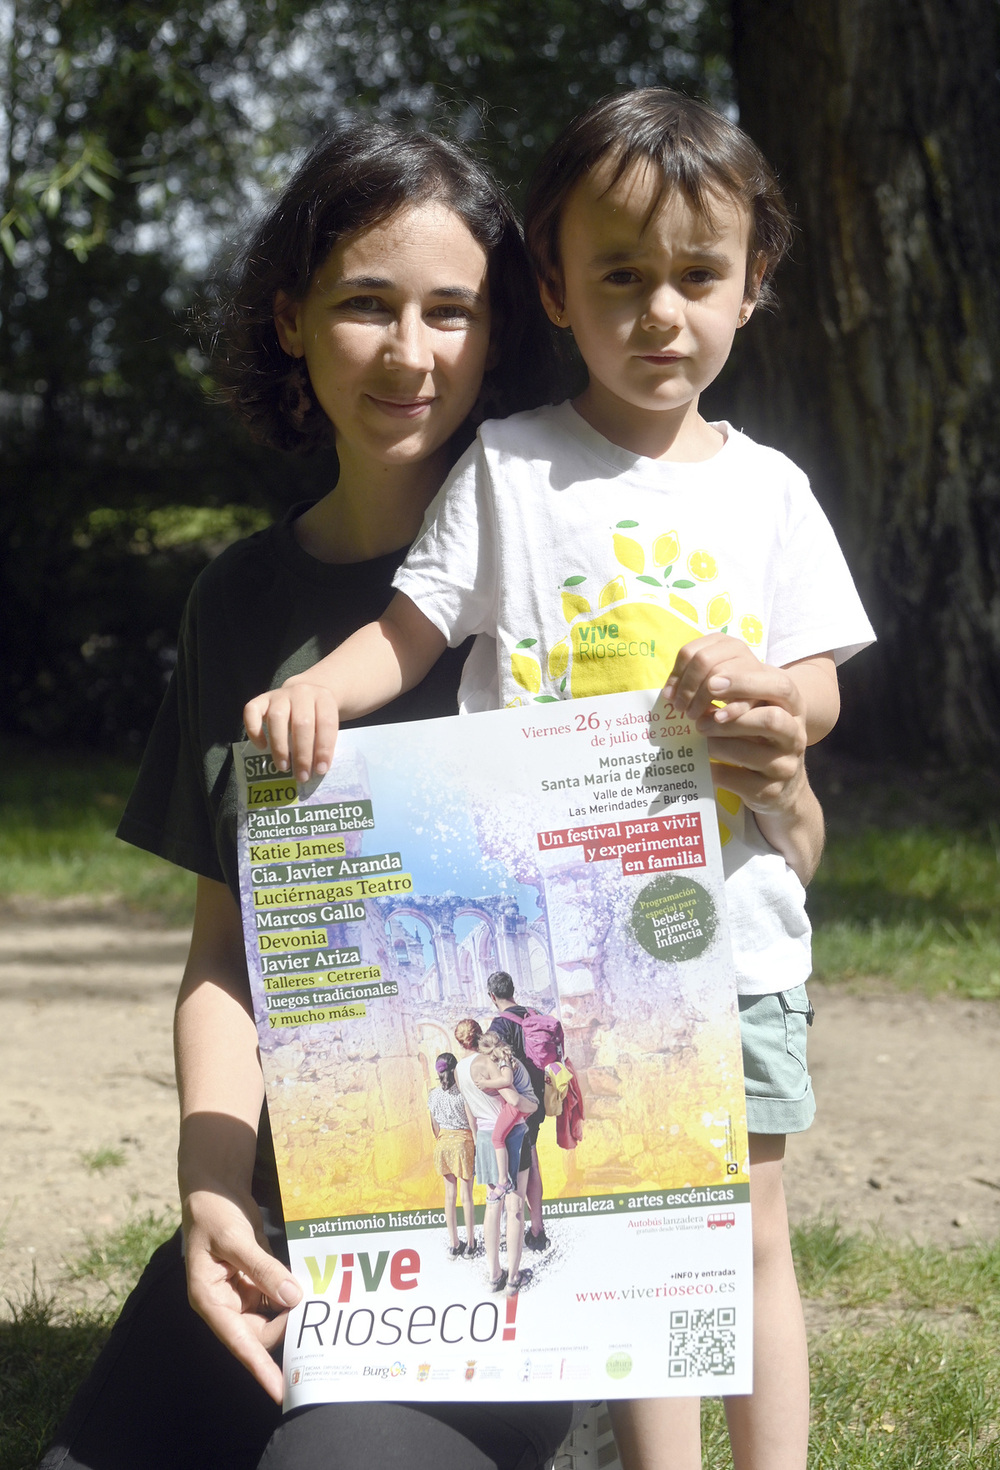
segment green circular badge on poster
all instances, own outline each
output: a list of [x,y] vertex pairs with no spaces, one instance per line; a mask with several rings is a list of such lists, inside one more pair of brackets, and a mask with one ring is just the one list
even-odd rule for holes
[[633,1366],[631,1356],[625,1352],[615,1352],[609,1357],[606,1364],[606,1373],[614,1379],[620,1380],[628,1376]]
[[667,961],[684,961],[696,958],[706,950],[714,937],[718,920],[716,905],[711,896],[701,885],[683,875],[662,875],[640,891],[633,906],[631,920],[633,932],[639,944],[656,959]]

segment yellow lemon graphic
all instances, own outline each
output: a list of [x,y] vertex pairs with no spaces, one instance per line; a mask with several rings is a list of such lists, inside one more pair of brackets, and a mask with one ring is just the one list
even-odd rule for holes
[[732,815],[734,815],[739,811],[741,804],[741,798],[736,794],[724,788],[720,787],[716,789],[716,800],[722,807]]
[[562,639],[552,647],[549,653],[547,664],[549,676],[553,679],[559,679],[565,673],[569,660],[569,644],[567,639]]
[[724,847],[732,840],[732,832],[719,818],[718,825],[721,846]]
[[708,605],[707,616],[710,627],[718,628],[727,624],[732,616],[732,608],[728,594],[723,593],[713,598]]
[[640,544],[631,538],[616,533],[613,538],[614,553],[619,562],[634,572],[641,574],[644,569],[645,560],[643,550]]
[[678,650],[694,636],[690,625],[659,605],[639,601],[622,603],[574,626],[571,630],[570,690],[574,698],[606,693],[659,687],[664,682],[674,663]]
[[653,545],[653,558],[656,565],[661,566],[671,565],[678,557],[680,548],[676,531],[670,531],[657,537]]
[[621,578],[615,578],[607,583],[601,591],[599,598],[599,605],[603,610],[612,604],[625,598],[626,594],[625,584]]
[[669,600],[672,607],[686,617],[696,624],[698,620],[697,613],[693,605],[674,593],[670,593]]
[[739,625],[740,635],[748,645],[755,646],[761,643],[763,635],[763,628],[760,619],[752,615],[746,615],[741,618]]
[[699,549],[692,552],[688,558],[687,565],[690,572],[696,579],[706,581],[714,579],[717,575],[718,570],[716,561],[707,551]]
[[541,668],[534,656],[515,651],[511,656],[511,669],[514,680],[523,688],[530,693],[537,693],[541,685]]
[[588,615],[591,610],[590,605],[587,599],[577,594],[563,592],[561,598],[563,615],[567,622],[572,622],[575,617]]

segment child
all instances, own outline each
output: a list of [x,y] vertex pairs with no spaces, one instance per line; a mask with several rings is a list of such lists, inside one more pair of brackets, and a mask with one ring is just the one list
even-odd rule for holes
[[[455,1078],[456,1057],[447,1051],[436,1058],[435,1068],[440,1085],[429,1094],[428,1104],[435,1141],[434,1166],[445,1182],[445,1216],[449,1239],[448,1255],[454,1259],[464,1255],[473,1260],[477,1254],[473,1200],[473,1180],[475,1157],[474,1139],[469,1118]],[[466,1242],[459,1241],[457,1223],[457,1201],[460,1188],[466,1233]]]
[[[516,1076],[514,1054],[495,1033],[485,1032],[479,1040],[480,1063],[474,1070],[474,1079],[484,1092],[498,1095],[503,1104],[491,1136],[496,1155],[499,1183],[488,1190],[488,1199],[499,1200],[516,1185],[517,1164],[511,1179],[510,1154],[518,1160],[525,1129],[525,1116],[537,1110],[538,1100],[531,1088],[525,1068],[518,1068],[522,1078]],[[521,1131],[508,1143],[509,1137],[518,1126]],[[516,1084],[520,1079],[524,1092]]]
[[[758,150],[738,128],[698,102],[655,88],[606,99],[573,123],[544,158],[529,199],[525,231],[550,319],[573,336],[590,378],[577,400],[486,425],[429,509],[423,532],[394,581],[398,593],[386,613],[311,670],[247,705],[246,730],[262,746],[265,720],[276,759],[302,774],[329,767],[339,718],[371,710],[422,676],[446,645],[479,634],[459,695],[464,710],[656,686],[708,736],[717,784],[744,1049],[755,1266],[754,1393],[726,1401],[734,1458],[739,1467],[804,1470],[808,1431],[808,1361],[780,1178],[785,1134],[808,1127],[815,1107],[805,1061],[810,951],[803,891],[822,850],[822,816],[806,781],[803,750],[830,730],[839,711],[835,666],[874,637],[832,532],[800,472],[786,458],[699,414],[699,396],[724,367],[736,331],[769,294],[768,281],[789,240],[789,221],[776,182]],[[626,1470],[692,1470],[701,1464],[698,1401],[672,1399],[616,1404],[615,1427]]]

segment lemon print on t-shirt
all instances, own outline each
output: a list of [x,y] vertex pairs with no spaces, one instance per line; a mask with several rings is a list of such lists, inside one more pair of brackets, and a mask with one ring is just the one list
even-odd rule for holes
[[[759,657],[765,631],[757,611],[736,606],[715,552],[703,545],[685,546],[676,528],[647,528],[634,520],[621,520],[611,529],[608,558],[602,568],[571,572],[556,584],[556,602],[548,626],[558,626],[561,633],[550,642],[535,635],[522,638],[510,652],[510,674],[520,693],[507,703],[547,702],[663,686],[682,647],[695,638],[716,631],[740,637]],[[731,826],[739,823],[742,802],[733,792],[718,791],[722,845],[732,838]]]

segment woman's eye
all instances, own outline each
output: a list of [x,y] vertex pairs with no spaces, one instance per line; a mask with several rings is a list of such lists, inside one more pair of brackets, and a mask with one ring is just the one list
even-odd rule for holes
[[471,321],[472,315],[468,309],[455,304],[443,304],[432,309],[429,313],[429,318],[434,321],[448,325],[464,325]]
[[340,302],[341,308],[365,314],[381,312],[387,309],[382,301],[377,298],[369,296],[356,296]]

